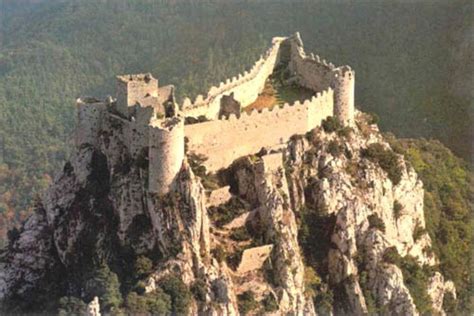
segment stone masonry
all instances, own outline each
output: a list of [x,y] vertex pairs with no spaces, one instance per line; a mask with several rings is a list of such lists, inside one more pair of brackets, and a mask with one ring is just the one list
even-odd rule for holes
[[[347,126],[351,126],[354,121],[354,95],[355,73],[349,66],[337,67],[312,54],[306,56],[300,36],[297,33],[290,37],[277,37],[272,40],[272,46],[254,65],[251,70],[210,88],[206,96],[199,95],[193,103],[188,97],[180,107],[175,103],[173,86],[160,87],[158,81],[150,74],[123,75],[117,77],[116,99],[110,98],[104,101],[91,98],[82,98],[77,100],[77,128],[75,134],[75,145],[79,147],[84,145],[97,146],[96,140],[101,132],[101,123],[107,115],[111,116],[124,122],[123,141],[127,145],[130,157],[137,159],[143,156],[148,158],[149,168],[148,175],[149,193],[163,195],[169,191],[185,157],[185,142],[188,152],[206,156],[204,164],[208,171],[216,171],[227,166],[234,160],[242,156],[256,153],[263,148],[273,148],[285,145],[292,135],[305,133],[320,125],[322,120],[329,116],[334,116]],[[312,90],[315,96],[308,100],[248,113],[237,113],[240,108],[244,108],[253,102],[263,90],[267,79],[276,68],[286,66],[286,71],[290,77],[288,82]],[[185,125],[185,118],[197,118],[203,116],[208,121]]]

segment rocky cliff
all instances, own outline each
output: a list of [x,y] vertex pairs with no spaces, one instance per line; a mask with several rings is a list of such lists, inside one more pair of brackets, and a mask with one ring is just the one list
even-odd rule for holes
[[172,191],[163,197],[147,192],[148,160],[145,153],[132,160],[121,140],[121,121],[110,116],[102,129],[98,147],[82,146],[76,150],[41,201],[37,202],[35,214],[26,221],[20,231],[10,233],[10,244],[1,256],[0,297],[4,313],[43,311],[66,313],[75,312],[89,315],[127,313],[151,314],[156,313],[227,315],[264,313],[269,314],[361,314],[414,315],[428,311],[443,314],[443,299],[446,293],[456,297],[454,286],[437,271],[438,260],[431,249],[431,241],[426,231],[423,210],[423,185],[411,166],[402,157],[394,152],[365,114],[357,113],[357,128],[342,128],[332,118],[306,135],[295,135],[283,148],[263,149],[257,155],[239,158],[232,165],[216,174],[207,174],[201,163],[207,158],[188,153]]

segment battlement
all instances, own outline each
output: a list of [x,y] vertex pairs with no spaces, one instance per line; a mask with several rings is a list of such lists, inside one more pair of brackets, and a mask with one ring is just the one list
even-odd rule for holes
[[[290,37],[274,37],[271,46],[250,69],[210,88],[205,96],[199,94],[193,102],[187,97],[179,108],[174,101],[174,86],[158,87],[158,81],[150,73],[117,76],[117,99],[102,101],[92,98],[77,99],[78,126],[75,137],[76,145],[87,144],[98,147],[101,128],[112,129],[114,123],[105,119],[107,115],[114,120],[120,120],[121,128],[115,141],[126,144],[131,159],[136,159],[148,151],[149,172],[148,177],[148,192],[163,195],[171,190],[184,159],[185,135],[189,152],[207,156],[204,164],[210,172],[226,167],[239,157],[259,152],[263,148],[277,148],[285,146],[290,137],[296,134],[303,134],[321,125],[321,121],[329,116],[335,116],[344,124],[349,126],[354,123],[354,95],[355,73],[349,66],[337,67],[316,55],[305,53],[300,36],[296,33]],[[311,90],[315,95],[302,102],[287,103],[249,112],[241,110],[255,101],[263,91],[266,81],[276,70],[284,85],[293,85]],[[185,125],[184,118],[205,116],[208,121],[197,120],[198,123]]]
[[149,73],[144,74],[122,75],[117,77],[116,89],[117,103],[117,110],[121,113],[127,116],[128,114],[128,107],[132,106],[139,103],[145,106],[151,106],[153,107],[158,106],[158,80]]
[[215,171],[228,166],[236,159],[245,155],[256,153],[263,147],[269,148],[283,146],[293,134],[304,134],[320,124],[323,119],[333,114],[333,90],[329,88],[310,99],[303,102],[298,101],[293,104],[286,104],[274,107],[270,109],[266,108],[260,111],[255,110],[249,113],[242,112],[240,118],[233,114],[223,119],[188,125],[184,126],[185,134],[188,140],[188,151],[203,155],[209,158],[203,163],[209,171]]
[[197,117],[203,115],[210,119],[217,119],[220,108],[220,100],[223,95],[229,95],[234,92],[234,98],[244,107],[254,101],[262,91],[264,87],[265,81],[272,72],[275,66],[280,45],[285,39],[282,37],[275,37],[272,41],[272,45],[254,64],[250,70],[228,79],[217,86],[212,86],[205,97],[199,94],[193,102],[188,98],[185,99],[181,107],[186,116],[192,116]]

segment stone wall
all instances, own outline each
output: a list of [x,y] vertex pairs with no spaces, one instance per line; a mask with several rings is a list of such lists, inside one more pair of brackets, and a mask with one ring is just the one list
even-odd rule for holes
[[321,58],[312,54],[306,55],[299,33],[297,33],[282,43],[280,55],[288,59],[288,68],[293,79],[297,84],[317,92],[325,90],[329,87],[334,88],[334,116],[338,118],[343,124],[349,126],[353,125],[354,119],[355,98],[354,94],[355,76],[355,72],[348,66],[342,66],[337,68],[332,64]]
[[288,67],[290,71],[290,75],[294,77],[297,84],[317,92],[323,91],[332,85],[334,65],[330,63],[316,55],[310,54],[308,57],[304,51],[302,40],[297,32],[296,34],[287,39],[287,43],[285,43],[285,49],[289,50],[288,56],[289,60]]
[[215,171],[231,164],[233,160],[245,155],[256,153],[263,147],[274,147],[285,144],[293,134],[304,134],[320,124],[322,120],[333,114],[333,92],[331,88],[303,103],[297,102],[292,105],[285,104],[281,107],[276,106],[271,110],[265,109],[260,113],[255,110],[249,114],[243,112],[239,119],[234,114],[225,120],[217,120],[184,126],[185,135],[188,139],[188,151],[204,155],[209,158],[204,164],[208,170]]
[[249,72],[245,72],[224,82],[222,82],[217,86],[211,87],[205,99],[202,95],[197,96],[196,100],[192,103],[190,99],[185,99],[181,108],[186,116],[197,117],[202,115],[210,119],[217,119],[220,108],[220,101],[223,96],[234,93],[234,98],[244,107],[253,102],[263,90],[266,80],[273,71],[276,63],[280,45],[286,38],[276,37],[272,41],[272,46],[254,65]]
[[146,74],[140,74],[117,76],[116,90],[117,104],[117,110],[123,114],[128,116],[128,107],[134,105],[138,102],[144,103],[148,106],[156,103],[158,95],[158,80],[148,73]]

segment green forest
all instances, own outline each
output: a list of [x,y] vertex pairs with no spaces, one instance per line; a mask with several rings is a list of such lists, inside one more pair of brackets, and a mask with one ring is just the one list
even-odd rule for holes
[[462,310],[469,304],[470,272],[469,250],[472,234],[471,152],[473,107],[471,90],[473,69],[472,46],[472,5],[467,1],[372,1],[368,2],[318,1],[285,2],[281,1],[113,0],[90,1],[82,0],[0,0],[0,248],[6,241],[7,231],[26,218],[38,197],[61,169],[71,150],[71,137],[75,122],[75,99],[86,94],[101,97],[114,94],[114,75],[126,73],[150,72],[164,84],[176,84],[178,99],[203,93],[211,86],[246,70],[270,44],[270,38],[300,32],[307,52],[314,52],[337,65],[348,64],[356,71],[356,105],[360,110],[376,113],[382,130],[404,138],[426,138],[418,140],[392,140],[393,147],[405,155],[418,172],[425,185],[425,211],[429,232],[434,241],[434,250],[441,259],[440,269],[448,277],[454,280],[459,288],[461,305],[452,310]]

